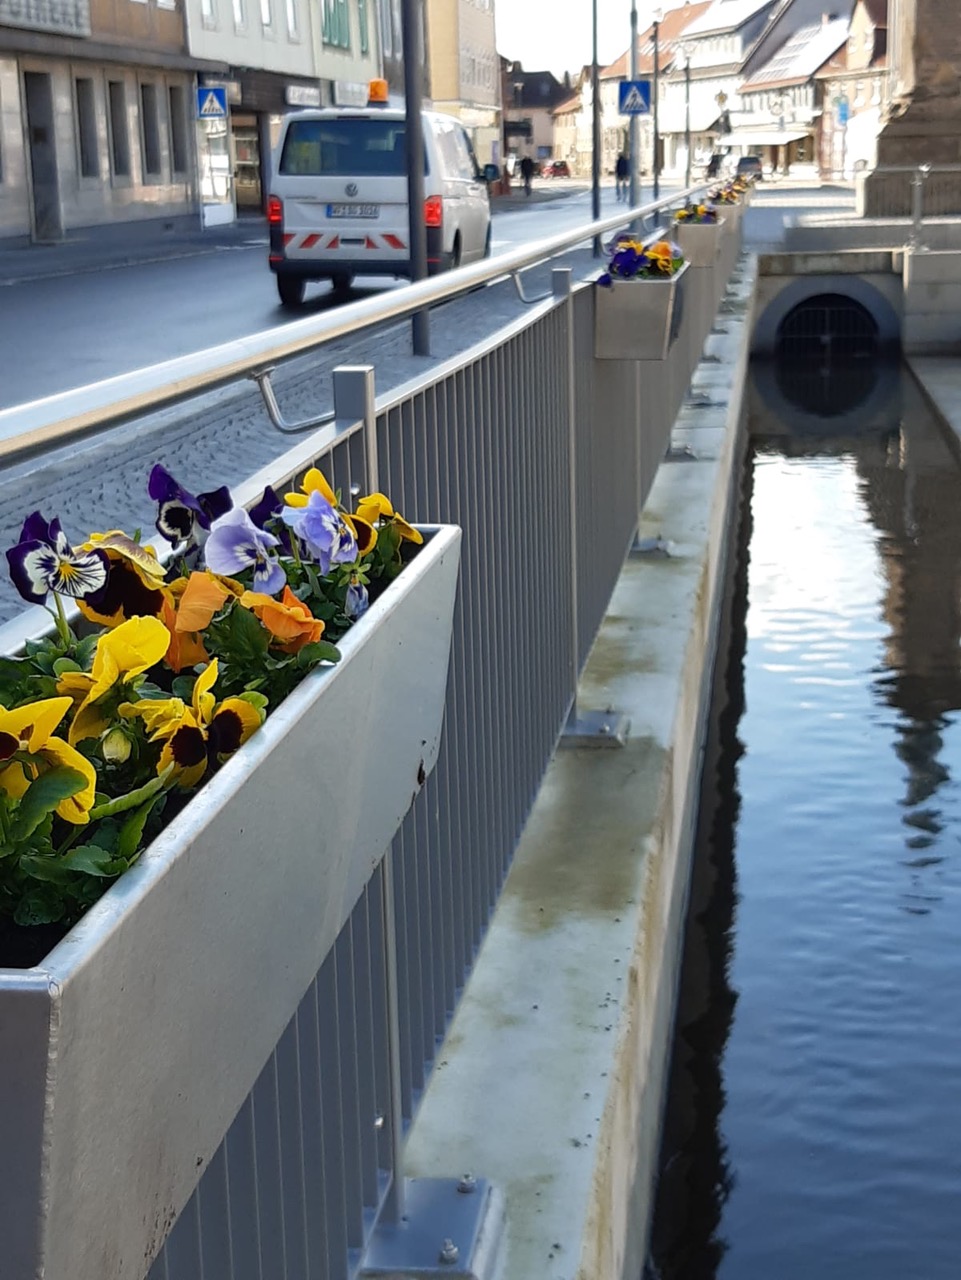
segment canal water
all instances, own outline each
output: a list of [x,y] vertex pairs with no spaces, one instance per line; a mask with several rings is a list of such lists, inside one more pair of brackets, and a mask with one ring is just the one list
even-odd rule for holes
[[750,446],[716,680],[714,715],[707,755],[648,1280],[959,1280],[961,1269],[961,471],[954,449],[907,377],[890,368],[847,390],[785,385],[767,366],[755,370],[749,396]]

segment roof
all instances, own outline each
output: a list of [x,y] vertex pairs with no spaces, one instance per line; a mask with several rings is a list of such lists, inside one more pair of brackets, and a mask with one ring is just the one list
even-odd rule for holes
[[847,42],[850,21],[845,18],[809,24],[796,30],[754,74],[751,79],[740,87],[739,92],[744,93],[783,85],[806,82]]
[[872,23],[876,27],[887,28],[888,24],[888,0],[861,0]]
[[581,99],[580,92],[566,99],[553,109],[552,114],[556,116],[562,114],[578,110],[581,105]]
[[[692,24],[712,7],[714,0],[701,0],[696,3],[688,3],[665,13],[658,30],[658,70],[663,73],[672,65],[676,48],[683,33],[687,32]],[[642,76],[652,76],[654,68],[654,29],[652,25],[638,35],[637,43],[638,55],[638,74]],[[630,74],[630,47],[618,59],[600,72],[600,79],[624,79]]]
[[712,0],[709,10],[687,28],[687,35],[698,36],[727,31],[735,31],[756,15],[774,4],[776,0]]
[[[552,108],[570,92],[550,71],[527,71],[511,68],[517,64],[509,64],[504,70],[504,109],[519,108]],[[519,91],[513,88],[520,85]]]

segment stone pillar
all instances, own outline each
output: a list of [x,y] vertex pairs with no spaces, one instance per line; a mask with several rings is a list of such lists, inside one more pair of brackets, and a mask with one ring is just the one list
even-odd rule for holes
[[[889,0],[888,51],[890,70],[889,95],[878,140],[877,168],[930,164],[935,167],[961,164],[961,4],[956,0]],[[866,177],[864,212],[869,216],[909,216],[911,208],[910,176],[874,175]],[[961,173],[941,176],[934,172],[925,186],[936,212],[961,214]]]

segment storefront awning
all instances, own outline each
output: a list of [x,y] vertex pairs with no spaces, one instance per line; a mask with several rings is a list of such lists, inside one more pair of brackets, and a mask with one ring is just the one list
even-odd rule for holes
[[716,145],[724,147],[741,146],[780,146],[812,135],[810,130],[745,130],[723,135],[718,139]]

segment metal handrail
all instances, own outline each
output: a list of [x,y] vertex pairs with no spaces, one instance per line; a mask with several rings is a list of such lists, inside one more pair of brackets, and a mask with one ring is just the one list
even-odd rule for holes
[[0,411],[0,461],[34,453],[225,386],[282,361],[301,355],[327,342],[355,333],[371,325],[397,319],[559,255],[583,242],[680,203],[716,185],[703,183],[562,233],[439,276],[343,306],[334,313],[294,321],[193,353]]

